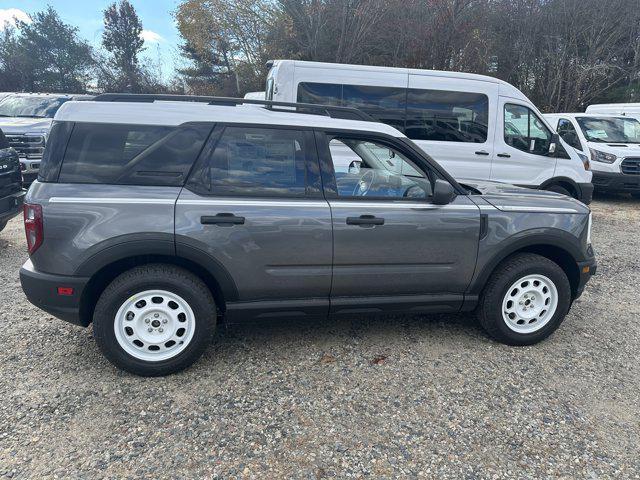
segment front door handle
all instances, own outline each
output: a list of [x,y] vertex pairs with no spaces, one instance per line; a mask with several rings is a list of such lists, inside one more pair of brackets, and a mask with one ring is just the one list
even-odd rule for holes
[[201,216],[201,224],[209,225],[213,225],[230,226],[244,224],[245,222],[245,217],[236,216],[232,213],[219,213],[214,216]]
[[384,225],[384,218],[376,217],[372,215],[362,215],[358,217],[347,217],[346,222],[349,225],[369,226],[378,225]]
[[480,151],[476,151],[475,154],[477,155],[486,156],[490,155],[489,152],[482,150]]
[[509,158],[511,157],[510,154],[506,153],[501,153],[497,154],[498,157],[505,158]]

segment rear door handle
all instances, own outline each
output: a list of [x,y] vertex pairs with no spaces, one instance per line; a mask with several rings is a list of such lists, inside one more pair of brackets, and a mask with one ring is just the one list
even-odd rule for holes
[[486,156],[490,155],[489,152],[485,151],[481,150],[483,151],[476,151],[475,154],[477,155]]
[[232,213],[219,213],[214,216],[201,216],[201,224],[209,225],[207,224],[215,225],[230,226],[244,224],[245,222],[245,217],[236,216]]
[[376,217],[372,215],[362,215],[358,217],[347,217],[346,222],[349,225],[369,226],[376,225],[384,225],[384,218]]
[[500,153],[496,155],[499,157],[504,158],[509,158],[511,157],[510,154],[504,153]]

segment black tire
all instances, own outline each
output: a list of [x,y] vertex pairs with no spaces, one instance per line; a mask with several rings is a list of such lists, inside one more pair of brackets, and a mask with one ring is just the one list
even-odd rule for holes
[[[531,345],[539,342],[546,338],[558,328],[567,314],[571,304],[571,289],[569,281],[561,267],[551,260],[536,254],[523,253],[515,255],[507,259],[493,272],[486,285],[480,300],[477,312],[481,324],[488,334],[499,342],[514,346]],[[545,276],[554,283],[558,294],[558,303],[555,313],[548,322],[540,329],[531,333],[521,333],[510,329],[502,313],[503,301],[511,286],[520,279],[528,275],[537,275]]]
[[0,232],[3,231],[6,226],[8,222],[9,221],[0,221]]
[[[214,333],[216,321],[216,307],[211,292],[199,278],[182,268],[165,264],[151,264],[134,268],[125,272],[113,280],[102,293],[96,305],[93,317],[93,332],[98,346],[109,361],[119,368],[140,376],[161,376],[175,373],[186,368],[197,361],[211,342]],[[195,317],[195,326],[193,336],[186,347],[174,357],[159,361],[148,361],[137,358],[125,351],[117,341],[114,327],[118,309],[133,295],[148,290],[164,290],[180,296],[187,302]]]
[[559,193],[570,197],[576,198],[575,197],[575,195],[574,195],[568,190],[562,186],[557,184],[556,184],[548,186],[544,189],[551,192]]

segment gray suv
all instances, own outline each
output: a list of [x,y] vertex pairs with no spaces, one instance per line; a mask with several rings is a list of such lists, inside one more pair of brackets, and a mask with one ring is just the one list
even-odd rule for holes
[[183,369],[198,359],[210,342],[218,320],[263,319],[271,317],[385,313],[476,312],[481,324],[494,339],[512,345],[529,345],[543,340],[557,328],[597,267],[590,239],[591,217],[588,207],[564,195],[484,182],[459,183],[401,133],[388,125],[359,119],[358,110],[323,106],[200,97],[103,95],[90,102],[66,102],[56,114],[38,178],[28,193],[25,206],[25,226],[30,257],[19,272],[24,291],[33,304],[57,317],[85,327],[93,322],[94,337],[107,358],[120,368],[145,376],[164,375]]

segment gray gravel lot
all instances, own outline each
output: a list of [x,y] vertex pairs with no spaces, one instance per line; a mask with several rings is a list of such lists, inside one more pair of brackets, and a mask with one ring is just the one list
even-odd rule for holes
[[322,478],[329,477],[414,478],[640,478],[640,369],[637,355],[640,347],[640,201],[619,197],[599,197],[594,203],[594,239],[599,263],[598,272],[561,327],[550,339],[534,347],[512,348],[490,341],[469,315],[308,321],[283,320],[222,328],[205,356],[188,371],[167,378],[143,379],[117,371],[100,355],[89,330],[67,325],[28,304],[19,285],[18,268],[27,256],[20,218],[13,219],[0,237],[0,476],[12,478],[70,477],[75,478]]

